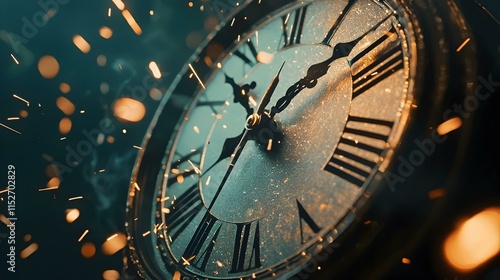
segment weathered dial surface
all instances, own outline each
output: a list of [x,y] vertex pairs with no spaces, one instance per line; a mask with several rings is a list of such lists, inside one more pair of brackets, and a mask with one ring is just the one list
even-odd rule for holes
[[[158,197],[158,234],[161,238],[160,247],[165,248],[166,265],[174,265],[180,274],[211,278],[257,277],[270,272],[279,276],[284,263],[294,266],[291,260],[321,243],[330,243],[349,223],[346,216],[363,194],[380,165],[390,164],[390,151],[395,148],[404,130],[407,115],[412,103],[412,88],[416,54],[413,40],[414,32],[403,10],[398,4],[374,0],[340,1],[324,0],[298,3],[273,15],[250,32],[241,36],[235,48],[219,61],[210,61],[216,68],[200,89],[180,122],[165,155],[165,172]],[[264,133],[280,133],[282,137],[269,142],[264,149],[257,139],[248,140],[228,177],[224,179],[247,118],[252,113],[284,62],[278,83],[267,109],[273,106],[280,109],[274,117],[278,130]],[[279,102],[288,91],[296,94],[284,104]]]

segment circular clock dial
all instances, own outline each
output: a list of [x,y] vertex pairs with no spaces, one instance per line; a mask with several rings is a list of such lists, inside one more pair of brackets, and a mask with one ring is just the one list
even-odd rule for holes
[[[301,262],[297,256],[306,255],[331,242],[350,224],[355,205],[365,193],[375,173],[391,162],[390,156],[400,139],[412,101],[412,87],[416,56],[413,39],[414,32],[404,11],[398,4],[371,0],[345,1],[323,1],[296,3],[272,14],[247,33],[239,35],[231,49],[217,61],[199,57],[214,69],[206,79],[198,76],[194,66],[184,74],[201,83],[176,128],[164,157],[164,172],[157,198],[156,228],[166,265],[181,274],[210,278],[256,277],[270,273],[281,274],[285,265],[298,266]],[[255,113],[266,92],[271,98],[265,111],[261,114],[271,125],[262,125],[252,131],[245,129],[246,119]],[[273,79],[280,69],[279,80]]]

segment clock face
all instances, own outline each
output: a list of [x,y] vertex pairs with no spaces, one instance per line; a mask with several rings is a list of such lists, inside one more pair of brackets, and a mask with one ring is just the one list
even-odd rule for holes
[[[180,78],[199,85],[189,98],[166,148],[152,208],[155,238],[167,271],[172,274],[212,278],[239,278],[283,275],[290,268],[299,267],[310,257],[335,240],[351,223],[361,198],[367,195],[375,174],[391,163],[391,155],[401,138],[413,100],[413,79],[417,67],[414,31],[403,8],[397,3],[367,0],[349,1],[324,0],[293,3],[269,14],[266,18],[235,38],[234,44],[213,61],[210,56],[200,57],[194,61],[208,65],[210,72],[204,76],[199,76],[194,62]],[[263,116],[272,124],[251,133],[244,128],[247,118],[254,113],[281,67],[279,78]],[[175,100],[177,91],[183,91],[180,84],[169,97]],[[227,24],[221,32],[231,29],[232,24],[245,24],[234,22]]]

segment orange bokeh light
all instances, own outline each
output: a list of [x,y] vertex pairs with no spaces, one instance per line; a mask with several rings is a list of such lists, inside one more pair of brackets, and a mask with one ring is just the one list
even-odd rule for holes
[[43,78],[50,79],[51,79],[55,77],[58,73],[60,69],[59,63],[58,62],[55,57],[54,57],[50,55],[46,55],[46,56],[41,57],[38,62],[38,69]]
[[493,207],[485,210],[475,215],[471,218],[461,223],[448,237],[444,242],[443,249],[445,257],[449,264],[457,270],[463,272],[468,272],[475,269],[492,258],[500,252],[500,207]]
[[114,114],[119,120],[127,122],[138,122],[144,118],[146,111],[144,104],[134,99],[126,97],[124,97],[116,100],[113,106],[113,110]]

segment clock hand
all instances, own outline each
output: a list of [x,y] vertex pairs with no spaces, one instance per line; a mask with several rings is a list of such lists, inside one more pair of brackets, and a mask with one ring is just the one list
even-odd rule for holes
[[349,42],[337,43],[333,49],[333,52],[331,57],[324,61],[310,66],[305,77],[304,77],[288,88],[284,96],[279,99],[276,104],[272,107],[269,115],[271,119],[278,113],[282,112],[291,102],[293,98],[305,88],[312,88],[316,86],[318,79],[326,75],[332,62],[339,59],[349,56],[352,50],[363,38],[383,24],[391,15],[388,16],[357,38]]
[[349,0],[348,4],[346,5],[340,15],[330,29],[326,36],[322,42],[322,44],[329,45],[331,40],[336,33],[338,29],[342,23],[352,7],[357,0]]
[[[269,104],[271,98],[279,82],[279,75],[285,63],[284,61],[281,67],[263,96],[257,108],[256,112],[248,117],[245,127],[244,131],[241,136],[241,138],[234,150],[233,157],[229,166],[207,210],[210,211],[219,195],[234,167],[243,149],[247,142],[250,131],[258,125],[260,121],[261,116],[264,111],[265,107]],[[209,169],[213,167],[213,164]]]
[[241,86],[238,85],[234,80],[234,79],[226,74],[224,74],[225,76],[225,83],[229,84],[232,88],[234,97],[233,102],[237,102],[241,104],[245,109],[247,113],[247,117],[253,113],[253,109],[250,107],[249,102],[249,96],[248,94],[250,90],[255,88],[257,84],[254,80],[249,84],[245,84]]

